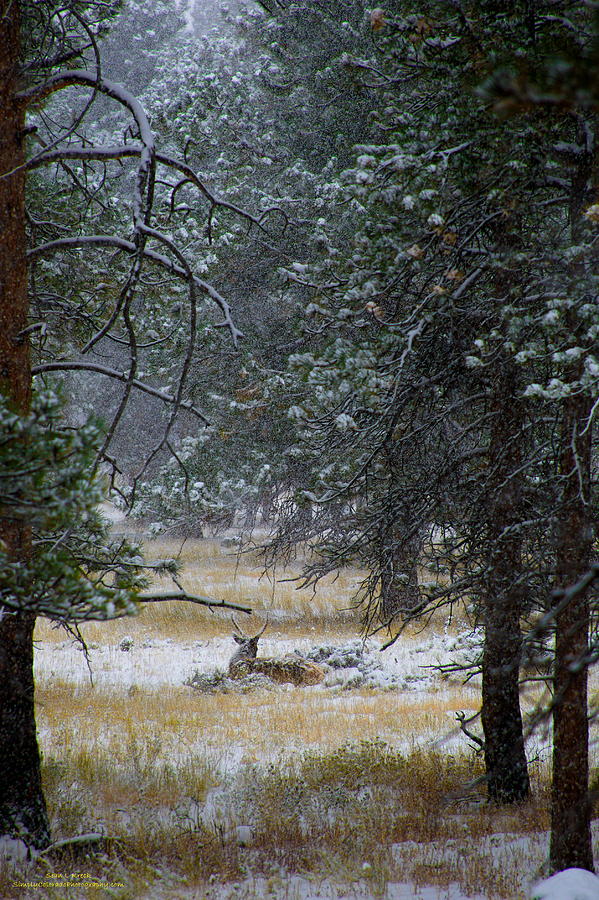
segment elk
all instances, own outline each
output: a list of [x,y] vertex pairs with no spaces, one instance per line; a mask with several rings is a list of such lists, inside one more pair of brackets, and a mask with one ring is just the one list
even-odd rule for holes
[[236,631],[232,636],[234,640],[239,646],[229,662],[229,677],[239,679],[249,674],[262,674],[277,683],[290,683],[297,686],[318,684],[324,679],[325,673],[324,669],[317,664],[293,654],[278,658],[269,657],[257,658],[258,641],[267,628],[268,620],[258,633],[252,637],[246,636],[233,618]]

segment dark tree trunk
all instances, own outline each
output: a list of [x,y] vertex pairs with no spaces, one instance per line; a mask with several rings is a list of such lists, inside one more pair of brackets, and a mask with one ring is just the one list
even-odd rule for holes
[[[16,412],[28,413],[31,391],[31,366],[27,339],[21,333],[27,325],[28,307],[24,197],[25,189],[25,174],[22,168],[23,159],[24,112],[16,98],[18,78],[20,21],[18,0],[3,0],[0,4],[0,176],[0,222],[0,389]],[[42,847],[49,843],[49,829],[40,775],[40,759],[35,727],[33,668],[33,632],[35,618],[32,614],[15,613],[0,604],[0,834],[21,835],[31,846]],[[32,547],[29,527],[0,506],[0,539],[14,558],[26,561]]]
[[519,690],[519,666],[521,646],[519,611],[517,607],[509,609],[504,601],[501,616],[494,614],[487,616],[482,677],[482,721],[485,743],[485,762],[488,796],[490,801],[502,804],[522,802],[530,795],[530,785],[524,743]]
[[28,411],[31,388],[31,371],[28,342],[18,335],[27,326],[28,308],[25,219],[25,173],[23,169],[15,170],[24,163],[23,140],[25,123],[23,109],[16,99],[19,49],[18,37],[19,33],[18,2],[14,0],[0,0],[0,177],[0,269],[0,389],[16,411]]
[[409,532],[406,524],[405,534],[390,539],[392,546],[384,547],[381,553],[382,557],[382,566],[380,580],[380,618],[383,623],[388,623],[396,616],[408,617],[420,603],[421,599],[418,577],[417,564],[420,547],[420,536],[406,540],[405,535]]
[[[556,641],[554,678],[553,747],[553,765],[550,864],[554,872],[573,866],[593,871],[591,833],[591,811],[588,787],[589,766],[587,690],[587,666],[589,619],[588,595],[582,591],[556,615]],[[592,550],[592,526],[589,505],[591,449],[591,428],[587,427],[591,406],[589,398],[580,394],[565,399],[561,441],[560,474],[563,480],[557,553],[557,587],[562,588],[572,587],[589,569]]]
[[[556,642],[554,671],[553,752],[550,858],[551,870],[558,871],[571,867],[593,870],[589,781],[588,671],[587,666],[590,617],[588,593],[580,592],[556,616]],[[593,525],[591,508],[592,398],[579,387],[584,370],[582,362],[578,360],[566,374],[566,380],[578,388],[563,400],[560,442],[559,473],[562,485],[556,552],[556,586],[558,590],[573,587],[590,568],[593,544]],[[596,195],[598,157],[596,146],[597,121],[585,120],[579,117],[579,152],[571,183],[569,213],[572,243],[584,237],[584,208]],[[597,264],[597,248],[588,261],[574,263],[572,285],[574,295]],[[584,339],[586,328],[573,307],[566,315],[570,332]]]
[[519,688],[519,674],[522,642],[520,622],[524,601],[522,585],[517,582],[522,569],[522,535],[520,530],[522,490],[521,484],[523,407],[517,396],[517,378],[512,367],[506,362],[494,385],[494,414],[489,451],[489,500],[486,511],[486,572],[483,601],[483,617],[485,632],[482,668],[482,721],[485,743],[485,761],[488,796],[491,801],[504,804],[524,801],[529,796],[530,787],[524,743]]
[[4,615],[0,623],[0,835],[20,836],[31,846],[42,848],[50,843],[49,827],[40,774],[40,756],[37,742],[34,707],[33,656],[33,630],[36,618],[30,614]]

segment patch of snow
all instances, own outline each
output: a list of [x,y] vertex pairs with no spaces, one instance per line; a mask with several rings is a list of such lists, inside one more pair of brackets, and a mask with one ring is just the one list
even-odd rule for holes
[[28,845],[22,840],[18,838],[13,838],[6,835],[0,838],[0,860],[8,860],[14,862],[24,862],[31,858],[31,851]]
[[558,873],[539,883],[533,888],[530,896],[531,900],[599,900],[599,878],[594,874],[586,870],[577,868],[570,868]]
[[[273,896],[285,898],[289,900],[371,900],[375,897],[381,897],[385,900],[487,900],[482,894],[466,895],[457,884],[453,883],[445,887],[435,886],[419,886],[405,882],[389,882],[383,895],[374,891],[373,887],[365,880],[356,881],[349,884],[338,884],[328,879],[312,879],[299,875],[286,875],[279,878],[249,877],[243,881],[224,884],[214,883],[210,886],[206,896],[212,900],[242,900],[246,898],[253,900],[272,900]],[[368,869],[363,869],[367,877]]]
[[113,524],[124,522],[126,518],[125,513],[109,501],[104,501],[99,504],[99,510],[103,517],[108,520]]

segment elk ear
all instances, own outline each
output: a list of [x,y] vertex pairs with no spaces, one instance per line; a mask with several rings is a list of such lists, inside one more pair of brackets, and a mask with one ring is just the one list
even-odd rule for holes
[[232,636],[235,642],[241,645],[242,644],[244,643],[244,639],[239,636],[235,634],[232,635]]

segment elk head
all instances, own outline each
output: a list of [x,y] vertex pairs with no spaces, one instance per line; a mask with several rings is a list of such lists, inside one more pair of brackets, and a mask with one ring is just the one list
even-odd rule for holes
[[252,637],[245,635],[235,620],[232,620],[237,632],[232,634],[234,641],[240,646],[232,657],[229,664],[229,668],[243,660],[252,659],[256,659],[257,653],[258,641],[265,631],[268,624],[268,619],[263,627],[257,634]]

